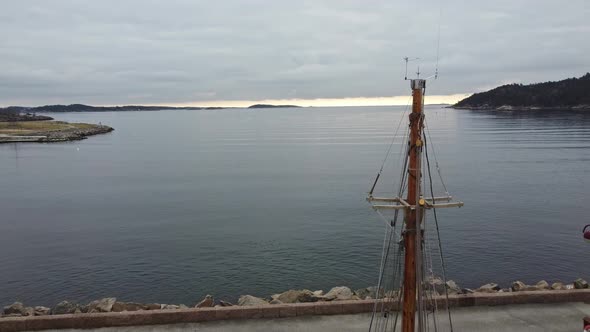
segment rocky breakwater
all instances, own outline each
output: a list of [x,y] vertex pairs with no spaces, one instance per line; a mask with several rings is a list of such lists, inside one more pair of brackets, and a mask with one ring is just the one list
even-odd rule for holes
[[74,126],[70,128],[67,128],[55,131],[35,133],[38,135],[44,135],[47,137],[39,141],[43,142],[51,142],[64,141],[81,140],[86,138],[89,136],[108,133],[114,130],[113,128],[108,126],[98,124],[100,125]]
[[[168,310],[196,308],[231,307],[270,306],[284,304],[342,301],[368,300],[380,298],[393,299],[398,297],[398,292],[370,287],[353,290],[345,286],[331,288],[326,294],[323,290],[312,291],[307,289],[297,290],[290,290],[263,298],[250,295],[241,295],[235,304],[225,300],[217,300],[211,295],[207,295],[194,305],[149,303],[123,302],[113,297],[105,298],[85,304],[67,301],[62,301],[52,308],[40,306],[31,307],[19,302],[3,307],[2,317],[37,316],[91,313],[126,312],[145,310]],[[500,293],[589,289],[588,282],[580,278],[571,283],[567,284],[560,282],[555,282],[551,284],[544,280],[540,281],[533,285],[528,285],[520,281],[515,281],[506,287],[502,287],[495,283],[489,283],[474,289],[462,288],[455,282],[451,280],[445,282],[439,278],[432,278],[425,282],[425,288],[434,296],[455,295],[467,295],[479,293]]]
[[492,293],[534,291],[559,290],[588,289],[590,285],[584,279],[578,278],[573,283],[565,284],[561,282],[554,282],[550,285],[546,280],[542,280],[533,285],[528,285],[520,281],[514,281],[508,288],[501,288],[497,283],[490,283],[482,286],[475,290],[465,289],[462,291],[473,293],[471,292]]
[[0,143],[19,142],[59,142],[85,139],[89,136],[107,133],[115,130],[111,127],[100,124],[71,123],[60,121],[30,121],[0,122]]

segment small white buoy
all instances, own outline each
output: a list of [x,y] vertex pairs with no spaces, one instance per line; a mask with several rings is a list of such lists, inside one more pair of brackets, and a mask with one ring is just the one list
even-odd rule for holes
[[77,148],[76,148],[78,152],[80,149],[78,146]]

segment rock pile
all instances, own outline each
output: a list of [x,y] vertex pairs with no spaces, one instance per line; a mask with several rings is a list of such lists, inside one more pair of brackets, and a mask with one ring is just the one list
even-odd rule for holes
[[[131,302],[122,302],[113,297],[93,301],[85,305],[67,301],[60,302],[52,309],[43,306],[27,307],[20,302],[16,302],[3,308],[2,317],[35,316],[70,314],[89,313],[118,312],[146,310],[175,310],[186,309],[190,307],[183,305],[150,303],[146,304]],[[330,289],[326,294],[321,290],[313,291],[305,289],[299,290],[289,290],[279,294],[274,294],[270,298],[265,299],[249,295],[240,296],[237,303],[238,306],[263,306],[287,303],[300,303],[324,301],[361,300],[380,298],[396,298],[399,293],[393,290],[388,291],[374,287],[361,288],[354,291],[344,285]],[[514,281],[509,288],[501,288],[497,283],[488,283],[474,290],[459,287],[456,282],[449,280],[445,283],[441,278],[431,278],[424,283],[425,289],[435,295],[456,294],[513,292],[530,291],[585,289],[589,288],[588,282],[580,278],[567,285],[560,282],[556,282],[550,285],[547,281],[542,280],[533,285],[528,285],[520,281]],[[216,301],[212,295],[207,295],[193,307],[198,308],[226,307],[235,305],[227,301],[222,300]]]
[[3,317],[27,316],[37,316],[48,315],[52,309],[45,307],[41,306],[31,307],[26,307],[20,302],[16,302],[11,305],[4,307],[3,313]]

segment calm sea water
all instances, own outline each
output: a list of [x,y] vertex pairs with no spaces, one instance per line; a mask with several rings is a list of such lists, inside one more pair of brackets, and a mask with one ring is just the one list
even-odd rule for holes
[[[326,289],[340,285],[362,287],[376,283],[384,225],[364,200],[403,111],[403,107],[352,107],[254,110],[175,111],[68,114],[53,114],[58,120],[108,123],[116,129],[113,133],[69,143],[0,145],[0,305],[19,300],[32,305],[52,305],[64,299],[85,301],[112,295],[130,301],[192,304],[208,294],[234,301],[239,294],[266,295],[293,288]],[[590,245],[582,241],[581,228],[590,222],[590,112],[476,112],[427,107],[427,120],[448,190],[466,203],[465,208],[440,211],[441,230],[450,277],[468,288],[492,281],[504,283],[517,279],[532,283],[541,279],[570,281],[579,276],[590,278]],[[398,144],[385,168],[384,183],[393,183],[399,162]]]

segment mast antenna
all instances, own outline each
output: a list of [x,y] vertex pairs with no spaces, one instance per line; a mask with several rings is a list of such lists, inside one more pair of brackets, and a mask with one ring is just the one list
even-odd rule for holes
[[442,2],[440,2],[439,15],[438,22],[437,41],[436,60],[436,64],[434,77],[435,81],[438,77],[439,58],[440,56],[440,46],[441,30],[442,10]]
[[408,62],[418,60],[421,58],[415,57],[411,58],[406,56],[402,59],[405,61],[405,75],[404,80],[408,80],[407,74],[408,72]]

